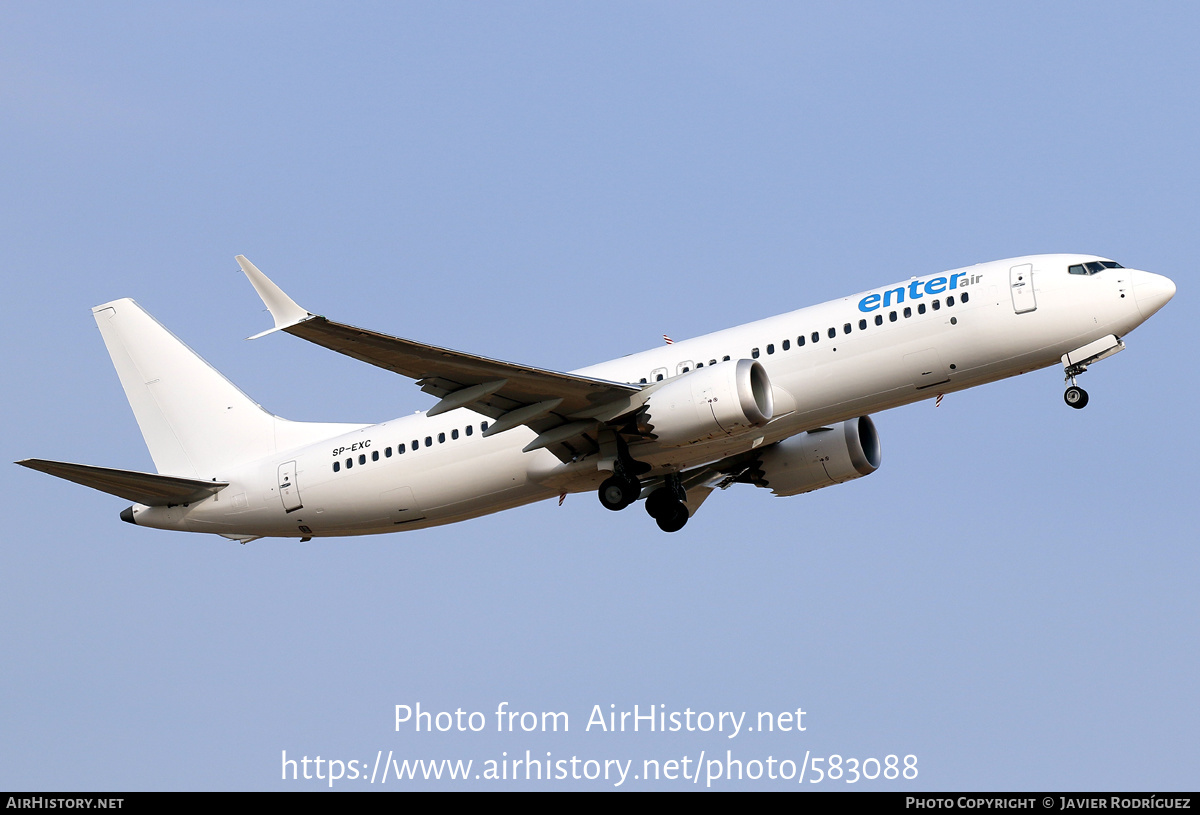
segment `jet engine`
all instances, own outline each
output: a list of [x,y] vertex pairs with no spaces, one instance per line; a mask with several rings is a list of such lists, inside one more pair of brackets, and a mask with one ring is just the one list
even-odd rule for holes
[[878,468],[881,462],[880,444],[875,426],[869,416],[863,416],[789,438],[768,447],[761,452],[747,479],[757,486],[768,488],[777,496],[797,495],[871,474]]
[[637,428],[640,433],[654,437],[663,446],[681,446],[735,435],[766,425],[773,415],[773,395],[768,375],[760,362],[742,358],[734,363],[722,363],[693,371],[669,381],[651,395],[636,420]]

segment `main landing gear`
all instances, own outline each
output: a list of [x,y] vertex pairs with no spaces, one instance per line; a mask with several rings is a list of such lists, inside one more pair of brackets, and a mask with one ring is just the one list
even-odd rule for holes
[[617,474],[605,480],[601,485],[598,492],[600,502],[606,508],[613,511],[619,511],[634,503],[640,495],[641,489],[641,483],[636,477],[629,474]]
[[655,520],[660,529],[666,532],[675,532],[681,530],[688,520],[689,513],[684,501],[686,497],[678,473],[667,476],[665,485],[650,493],[646,500],[645,509]]
[[642,485],[638,477],[651,469],[650,465],[634,460],[628,453],[627,447],[618,437],[617,444],[618,455],[613,463],[613,475],[604,481],[599,488],[598,497],[604,507],[613,511],[619,511],[634,503],[640,496]]
[[[646,499],[646,510],[655,520],[660,529],[667,532],[678,532],[687,522],[690,515],[685,504],[686,494],[678,474],[671,474],[666,477],[664,485],[652,491]],[[612,475],[601,484],[598,491],[599,500],[605,508],[614,511],[622,510],[636,501],[640,496],[642,485],[639,479],[631,471],[635,468],[619,462]]]

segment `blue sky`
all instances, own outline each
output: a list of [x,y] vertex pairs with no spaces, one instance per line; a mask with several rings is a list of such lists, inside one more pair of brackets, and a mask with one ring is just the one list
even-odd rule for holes
[[[917,780],[859,784],[878,789],[1195,789],[1198,554],[1194,524],[1196,374],[1186,322],[1194,297],[1200,59],[1193,42],[1200,14],[1192,3],[829,4],[83,4],[6,3],[0,10],[0,235],[4,248],[4,455],[153,468],[89,313],[91,305],[130,295],[272,412],[302,420],[379,421],[433,404],[407,381],[283,335],[243,342],[271,323],[232,258],[243,252],[307,307],[356,325],[547,368],[570,369],[773,314],[909,277],[1029,252],[1092,252],[1175,279],[1176,300],[1127,339],[1129,350],[1087,372],[1088,409],[1068,410],[1054,369],[877,415],[885,463],[871,478],[788,500],[743,485],[714,496],[680,535],[664,536],[640,509],[612,514],[584,494],[439,529],[363,539],[249,543],[135,528],[119,522],[120,500],[10,465],[1,471],[6,520],[0,570],[0,787],[38,789],[312,789],[321,783],[280,781],[281,754],[344,759],[536,757],[665,761],[734,751],[735,759],[918,756]],[[803,734],[585,733],[593,705],[714,711],[807,711]],[[393,729],[395,704],[431,709],[568,711],[569,734],[419,733]],[[529,783],[534,788],[608,788],[603,780]],[[718,788],[796,788],[796,782],[743,781]]]

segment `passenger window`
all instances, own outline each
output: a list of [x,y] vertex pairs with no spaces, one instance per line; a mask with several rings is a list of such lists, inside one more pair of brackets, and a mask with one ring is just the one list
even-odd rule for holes
[[961,293],[960,298],[961,302],[965,304],[969,301],[969,293],[965,291]]
[[698,362],[696,365],[697,369],[702,368],[704,367],[704,363],[702,362]]
[[782,343],[782,351],[786,351],[790,350],[790,340],[783,340]]
[[345,461],[345,465],[347,470],[352,468],[353,464],[353,459],[348,457]]
[[889,321],[893,322],[897,321],[897,312],[892,310],[889,314]]
[[801,335],[797,337],[797,347],[802,347],[805,343],[805,336]]
[[402,455],[405,451],[405,445],[403,444],[398,444],[397,447],[397,453]]
[[380,457],[378,452],[377,450],[372,452],[372,460],[374,461],[378,461]]
[[836,330],[833,326],[828,329],[828,335],[831,339],[836,337]]
[[767,351],[768,355],[772,355],[774,353],[775,347],[774,349],[774,344],[768,344],[767,347]]
[[419,443],[417,439],[412,440],[412,449],[415,451],[419,449]]
[[391,457],[392,455],[392,449],[389,445],[389,447],[385,448],[385,457]]
[[811,336],[811,340],[814,344],[818,342],[820,336],[819,332],[812,332]]
[[847,334],[851,333],[852,329],[851,323],[845,323],[843,329],[843,334]]
[[864,331],[867,327],[867,322],[864,318],[859,321],[859,329]]
[[451,439],[456,441],[459,437],[459,433],[458,429],[452,429],[451,434]]
[[340,462],[334,460],[333,465],[333,472],[337,473],[338,472],[339,472],[341,468],[340,466]]
[[912,315],[912,311],[911,307],[905,307],[903,311],[905,318],[910,318]]
[[438,434],[438,442],[443,444],[446,440],[446,433],[442,432]]
[[483,421],[485,422],[481,422],[481,431],[486,431],[488,428],[488,421]]
[[954,298],[953,296],[948,296],[946,302],[948,307],[952,307],[955,303]]
[[941,305],[939,300],[936,299],[932,301],[932,307],[935,311],[940,309]]
[[760,357],[760,351],[757,347],[752,349],[752,358],[756,359]]
[[466,436],[473,436],[473,425],[468,425],[465,429]]
[[364,465],[366,461],[366,457],[365,454],[360,454],[358,458],[358,462],[360,465]]
[[927,310],[926,304],[921,302],[918,306],[918,314],[925,314]]
[[662,381],[664,377],[664,375],[660,373],[661,374],[657,374],[656,379],[656,381]]
[[430,436],[426,436],[424,440],[425,446],[428,447],[432,446],[432,437]]
[[722,361],[730,361],[730,357],[729,355],[725,355]]
[[[647,379],[644,377],[639,380],[640,384],[647,384]],[[469,425],[468,428],[468,435],[470,431]]]
[[875,325],[880,327],[883,323],[883,318],[882,314],[877,314],[874,319]]
[[716,359],[710,359],[709,363],[710,367],[718,363]]

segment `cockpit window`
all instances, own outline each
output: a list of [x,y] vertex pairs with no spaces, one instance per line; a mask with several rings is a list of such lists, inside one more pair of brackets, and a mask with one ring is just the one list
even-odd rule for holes
[[1069,266],[1068,273],[1076,275],[1094,275],[1106,269],[1116,268],[1119,269],[1124,267],[1113,261],[1094,261],[1083,264],[1077,264]]

